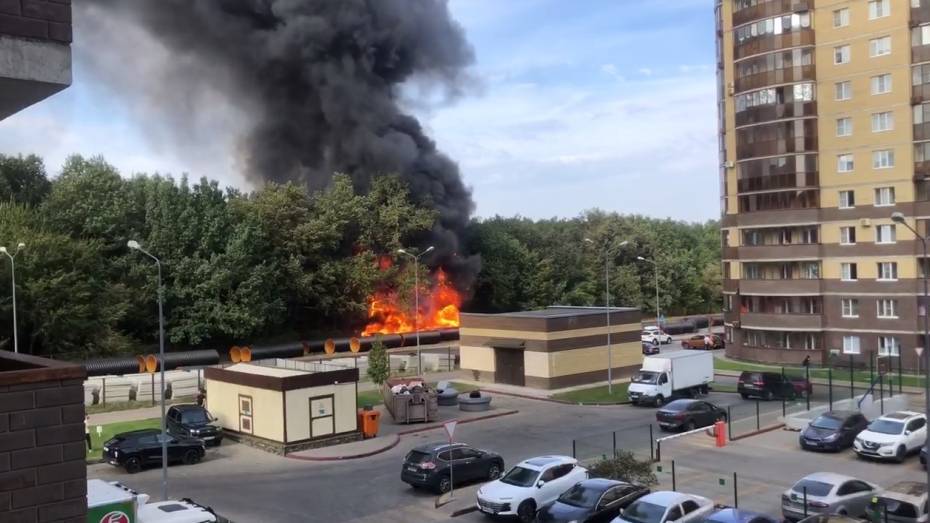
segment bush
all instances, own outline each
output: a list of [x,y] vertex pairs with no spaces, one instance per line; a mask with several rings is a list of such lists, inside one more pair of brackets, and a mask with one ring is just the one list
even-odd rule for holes
[[390,365],[389,356],[384,345],[379,337],[373,343],[368,355],[368,368],[367,373],[372,382],[380,386],[384,384],[389,377],[390,371]]
[[636,459],[632,452],[624,450],[619,450],[614,457],[605,457],[592,464],[588,469],[592,477],[598,477],[622,481],[644,486],[655,486],[658,482],[653,470],[652,461]]

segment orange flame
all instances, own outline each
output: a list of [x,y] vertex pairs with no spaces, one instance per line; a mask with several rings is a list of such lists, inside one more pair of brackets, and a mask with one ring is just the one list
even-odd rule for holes
[[384,291],[375,293],[369,300],[368,315],[369,321],[361,335],[388,334],[413,332],[417,330],[431,330],[445,328],[454,328],[459,326],[459,315],[462,299],[458,291],[452,286],[443,270],[439,269],[434,275],[434,280],[430,286],[423,288],[422,282],[419,294],[420,309],[416,314],[416,322],[413,317],[413,311],[404,311],[400,304],[401,300],[395,291]]

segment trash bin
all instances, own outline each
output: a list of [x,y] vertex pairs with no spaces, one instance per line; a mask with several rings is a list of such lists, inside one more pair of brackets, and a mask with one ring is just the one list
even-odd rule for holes
[[378,435],[380,412],[376,410],[369,410],[359,409],[358,414],[359,422],[359,426],[362,432],[364,438],[372,438]]

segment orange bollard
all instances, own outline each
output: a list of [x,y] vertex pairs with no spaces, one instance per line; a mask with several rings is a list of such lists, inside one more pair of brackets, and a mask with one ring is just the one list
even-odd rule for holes
[[716,445],[717,448],[725,447],[726,443],[726,422],[722,421],[717,421],[714,426]]

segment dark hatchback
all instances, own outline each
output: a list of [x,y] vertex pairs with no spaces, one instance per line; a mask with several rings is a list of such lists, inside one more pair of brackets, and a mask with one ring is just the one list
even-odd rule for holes
[[717,421],[726,421],[727,415],[725,410],[707,401],[691,399],[679,399],[671,402],[656,412],[656,419],[661,429],[666,430],[692,430],[713,425]]
[[408,453],[402,466],[401,479],[412,486],[426,488],[442,493],[449,491],[452,486],[481,480],[494,480],[501,476],[504,466],[503,458],[496,453],[473,448],[465,444],[434,443],[416,447]]
[[215,419],[204,407],[192,404],[172,405],[166,413],[167,429],[171,434],[202,439],[208,445],[220,446],[223,437],[223,433],[221,427],[214,423]]
[[822,450],[837,451],[851,447],[856,436],[868,426],[868,421],[860,412],[852,411],[832,411],[823,414],[812,421],[799,435],[799,446],[805,450]]
[[782,518],[775,518],[761,513],[733,508],[727,508],[716,511],[704,519],[704,523],[779,523]]
[[743,371],[738,380],[737,390],[743,399],[747,399],[751,397],[756,397],[764,400],[781,399],[786,399],[791,400],[795,399],[798,395],[795,385],[782,374],[775,372],[761,372]]
[[[135,473],[140,471],[146,466],[157,464],[161,464],[162,456],[161,432],[157,429],[144,429],[119,434],[104,443],[102,453],[103,460],[115,466],[124,467],[128,473]],[[192,464],[199,462],[205,454],[205,443],[200,439],[168,434],[167,439],[168,463],[177,462]]]
[[642,355],[654,355],[660,353],[660,346],[656,344],[649,342],[642,342]]
[[619,516],[620,510],[626,507],[636,500],[650,492],[648,488],[614,480],[598,478],[583,480],[560,495],[556,501],[542,507],[537,514],[536,521],[540,523],[606,523]]

